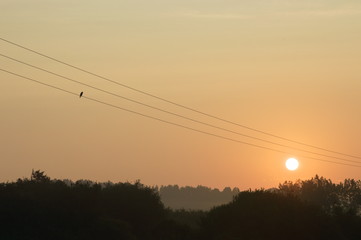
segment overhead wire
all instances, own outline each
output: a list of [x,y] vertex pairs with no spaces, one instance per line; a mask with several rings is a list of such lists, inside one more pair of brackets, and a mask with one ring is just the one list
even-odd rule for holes
[[[104,105],[134,114],[140,116],[150,119],[156,120],[164,123],[193,131],[218,138],[234,142],[254,147],[271,151],[286,154],[291,155],[293,154],[287,152],[255,144],[238,140],[220,135],[197,129],[180,124],[169,121],[156,117],[145,114],[135,111],[128,109],[112,104],[93,98],[83,95],[82,98]],[[75,96],[79,96],[79,94],[59,87],[39,81],[35,79],[28,77],[0,68],[0,71],[22,78],[26,80],[30,81],[61,91]],[[361,166],[359,165],[350,164],[333,161],[305,156],[300,156],[300,157],[308,159],[330,163],[341,165],[354,167],[361,168]]]
[[179,114],[166,110],[144,103],[118,94],[102,89],[65,76],[34,65],[28,63],[0,53],[0,56],[33,68],[53,75],[66,80],[94,89],[113,96],[144,106],[155,110],[175,116],[184,119],[200,124],[220,130],[224,131],[241,136],[256,140],[274,145],[275,145],[311,154],[340,160],[353,163],[357,163],[361,164],[361,162],[324,154],[311,151],[290,146],[283,144],[278,143],[264,139],[252,136],[231,130],[201,121]]
[[328,152],[345,156],[354,158],[361,159],[361,157],[332,150],[298,141],[278,135],[261,130],[241,124],[207,113],[175,102],[164,98],[130,86],[100,75],[87,70],[68,63],[55,58],[24,46],[20,44],[14,42],[1,37],[0,36],[0,40],[28,51],[51,60],[72,68],[88,74],[115,84],[131,90],[148,96],[168,103],[173,105],[214,119],[243,128],[279,139],[290,142],[309,147]]

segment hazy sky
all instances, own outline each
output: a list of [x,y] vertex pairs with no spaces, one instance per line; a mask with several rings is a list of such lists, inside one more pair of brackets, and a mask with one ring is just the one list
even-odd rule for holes
[[[170,100],[240,124],[309,144],[361,157],[360,139],[361,133],[361,1],[357,0],[156,0],[123,0],[119,1],[69,0],[56,1],[42,0],[1,0],[0,5],[0,37],[10,40],[119,82]],[[0,71],[0,181],[12,180],[30,175],[31,169],[42,169],[52,178],[89,179],[99,181],[132,181],[139,179],[146,184],[206,185],[212,187],[236,186],[241,188],[272,187],[285,180],[306,179],[318,174],[337,181],[347,178],[360,178],[361,168],[352,167],[317,161],[310,157],[340,162],[344,161],[319,156],[261,142],[170,116],[30,68],[0,56],[0,68],[78,93],[83,91],[85,96],[211,133],[284,151],[290,154],[272,152],[175,127],[70,95],[8,74]],[[55,72],[105,90],[240,133],[323,154],[346,157],[294,144],[224,123],[159,101],[64,66],[0,41],[0,53]],[[300,168],[293,173],[285,169],[284,162],[290,156],[300,160]],[[356,157],[347,159],[361,162]]]

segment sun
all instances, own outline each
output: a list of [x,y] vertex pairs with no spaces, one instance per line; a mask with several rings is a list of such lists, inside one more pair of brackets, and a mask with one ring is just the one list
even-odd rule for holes
[[289,158],[289,160],[288,158],[285,164],[287,169],[291,171],[293,171],[297,169],[298,169],[299,165],[299,163],[297,159],[293,158]]

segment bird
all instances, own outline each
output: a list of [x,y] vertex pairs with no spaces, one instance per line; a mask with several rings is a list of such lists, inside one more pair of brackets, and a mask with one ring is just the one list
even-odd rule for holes
[[79,96],[81,98],[83,96],[83,92],[81,92]]

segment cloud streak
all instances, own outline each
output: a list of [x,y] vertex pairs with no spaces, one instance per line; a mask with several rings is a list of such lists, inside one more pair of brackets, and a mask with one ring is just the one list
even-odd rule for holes
[[243,19],[252,19],[260,16],[260,15],[269,17],[274,16],[293,16],[300,17],[304,16],[311,17],[339,17],[361,15],[361,9],[343,8],[345,9],[321,9],[295,10],[271,11],[267,11],[244,13],[224,13],[210,12],[192,11],[184,12],[176,14],[176,15],[187,18],[206,19],[232,20]]
[[352,16],[361,14],[361,10],[357,9],[331,9],[327,10],[313,10],[297,11],[285,12],[281,13],[282,15],[293,16],[311,16],[328,17],[347,16]]
[[205,13],[198,11],[190,11],[192,12],[187,12],[179,14],[180,15],[184,17],[192,18],[205,19],[222,19],[226,20],[243,19],[249,19],[253,17],[250,15],[240,14],[222,13]]

